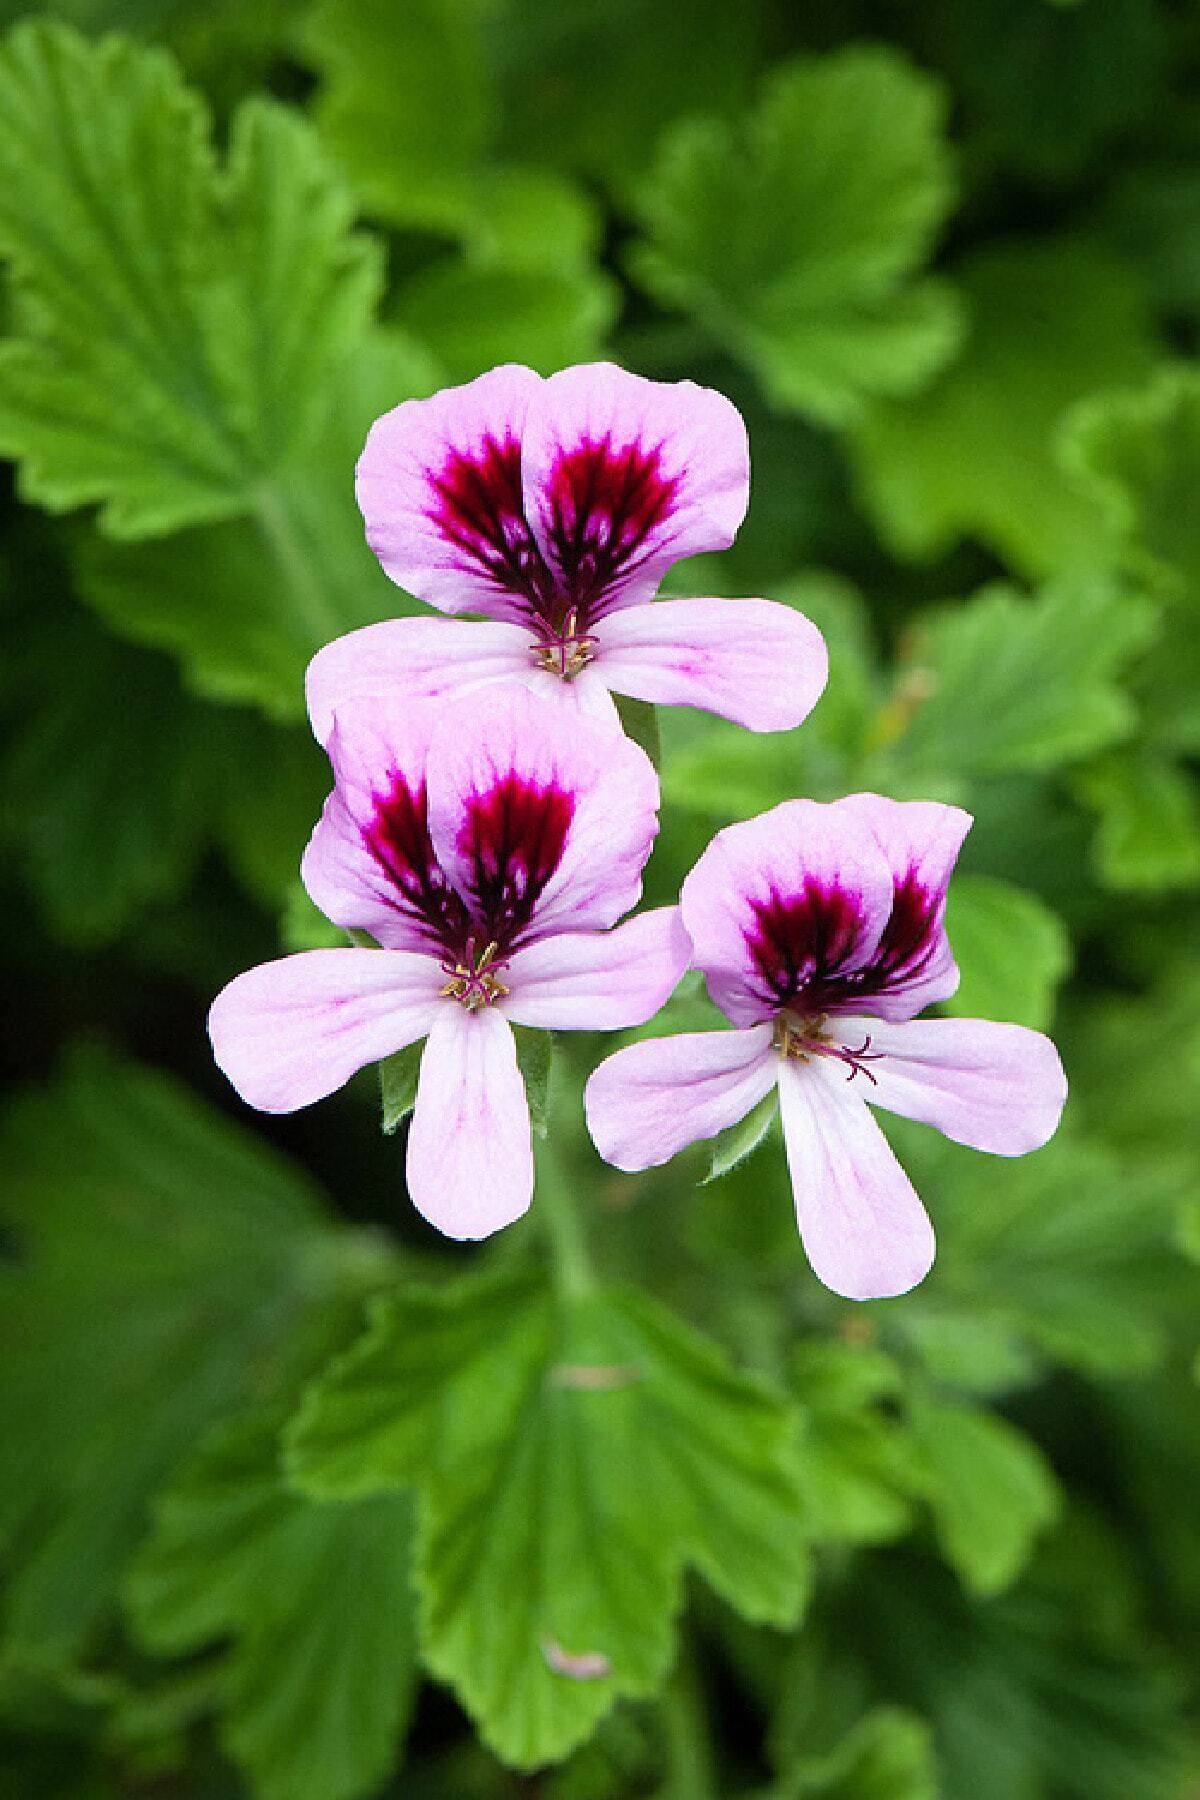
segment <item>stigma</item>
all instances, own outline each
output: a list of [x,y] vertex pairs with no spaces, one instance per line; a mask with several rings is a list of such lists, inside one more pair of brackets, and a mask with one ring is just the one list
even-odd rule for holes
[[878,1080],[867,1065],[882,1059],[884,1052],[871,1050],[871,1037],[868,1033],[860,1046],[853,1048],[839,1043],[826,1032],[828,1017],[824,1014],[801,1019],[782,1011],[775,1019],[772,1044],[784,1057],[807,1061],[814,1057],[824,1057],[842,1062],[850,1069],[847,1079],[852,1081],[860,1073],[874,1086]]
[[463,958],[452,963],[448,959],[442,966],[449,978],[439,991],[441,997],[457,1000],[468,1012],[474,1012],[508,994],[510,990],[494,972],[499,945],[491,941],[476,958],[473,938],[468,940]]
[[598,643],[597,638],[579,629],[579,610],[576,606],[565,614],[560,629],[556,632],[547,627],[546,633],[532,644],[531,651],[536,666],[566,681],[572,679],[594,660]]

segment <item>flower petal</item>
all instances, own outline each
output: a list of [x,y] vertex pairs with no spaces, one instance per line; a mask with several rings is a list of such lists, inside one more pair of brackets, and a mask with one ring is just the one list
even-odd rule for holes
[[900,802],[872,793],[859,793],[834,803],[834,810],[871,829],[892,870],[894,893],[892,913],[873,958],[874,973],[859,983],[859,994],[850,996],[845,1005],[857,1011],[859,996],[870,993],[872,1011],[885,1018],[907,1019],[933,1003],[949,998],[957,990],[959,975],[944,929],[946,890],[963,841],[973,822],[971,815],[957,807],[933,802]]
[[393,582],[444,612],[480,611],[502,620],[528,617],[531,591],[536,591],[541,559],[524,516],[521,484],[522,440],[528,406],[543,384],[539,375],[521,365],[506,365],[424,400],[406,401],[374,422],[357,468],[356,489],[369,543]]
[[597,720],[611,730],[619,732],[623,729],[613,696],[595,665],[586,667],[572,678],[564,680],[558,675],[535,668],[523,683],[538,699],[559,705],[569,713]]
[[601,626],[597,666],[606,682],[617,691],[651,703],[689,705],[713,711],[755,731],[786,730],[798,725],[810,712],[825,687],[829,660],[820,631],[797,610],[766,600],[693,599],[662,601],[654,605],[624,610]]
[[310,662],[305,680],[308,708],[314,734],[323,745],[329,741],[334,715],[347,701],[392,690],[405,701],[424,701],[464,695],[495,680],[524,678],[537,672],[532,665],[529,630],[507,623],[436,618],[412,618],[387,621],[346,634],[325,645]]
[[314,903],[342,928],[365,930],[387,948],[427,951],[442,941],[444,927],[461,939],[465,936],[466,912],[438,863],[427,825],[426,768],[433,728],[448,710],[443,704],[409,702],[403,694],[395,692],[346,698],[337,714],[327,746],[337,780],[301,861],[301,877]]
[[439,862],[470,906],[479,934],[510,949],[558,931],[605,929],[635,904],[641,892],[641,874],[657,830],[658,782],[648,758],[620,732],[577,711],[542,701],[524,689],[506,684],[486,689],[465,704],[446,709],[429,754],[429,826]]
[[407,1173],[410,1196],[418,1211],[443,1234],[456,1239],[480,1239],[514,1221],[530,1207],[534,1178],[530,1114],[510,1026],[491,1006],[472,1012],[450,1001],[437,1014],[422,1059],[415,1107],[408,1140]]
[[562,934],[530,945],[511,957],[502,976],[512,992],[497,1005],[504,1015],[517,1023],[549,1030],[616,1030],[641,1024],[654,1015],[667,1000],[689,965],[692,950],[677,907],[652,910],[607,932]]
[[438,991],[444,977],[432,958],[400,952],[349,948],[313,950],[260,965],[236,977],[219,993],[209,1012],[208,1027],[216,1061],[243,1099],[263,1112],[286,1113],[307,1105],[339,1089],[359,1069],[415,1042],[427,1032],[439,1007]]
[[827,1287],[848,1299],[861,1300],[899,1295],[914,1287],[931,1268],[935,1251],[934,1231],[920,1200],[864,1102],[857,1083],[851,1088],[839,1064],[814,1060],[802,1064],[789,1060],[782,1065],[779,1080],[783,1128],[801,1238],[814,1272]]
[[832,977],[869,959],[890,916],[893,885],[887,861],[870,831],[835,807],[796,799],[718,833],[684,881],[681,898],[685,926],[695,946],[695,964],[704,972],[711,996],[736,1026],[767,1019],[793,1001],[802,1008],[806,983],[817,992]]
[[686,1145],[715,1135],[739,1121],[769,1093],[777,1078],[779,1060],[771,1048],[771,1028],[762,1026],[740,1031],[685,1034],[644,1041],[616,1052],[597,1067],[585,1087],[587,1125],[601,1157],[622,1170],[639,1170],[665,1163]]
[[987,1021],[938,1019],[889,1023],[872,1019],[838,1020],[838,1034],[853,1046],[869,1033],[873,1060],[867,1065],[874,1083],[863,1084],[862,1097],[888,1110],[931,1125],[955,1141],[999,1155],[1017,1156],[1041,1147],[1055,1132],[1066,1100],[1067,1082],[1057,1051],[1045,1035],[1014,1024]]
[[599,363],[567,369],[550,377],[530,398],[524,433],[522,471],[526,515],[561,594],[578,606],[589,625],[615,607],[650,597],[666,569],[682,557],[728,547],[745,516],[749,492],[749,456],[745,427],[738,411],[723,395],[689,382],[661,383],[635,376],[611,364]]

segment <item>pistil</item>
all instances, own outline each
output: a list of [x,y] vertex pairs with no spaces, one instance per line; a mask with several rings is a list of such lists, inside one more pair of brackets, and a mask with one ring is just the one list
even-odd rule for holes
[[441,996],[459,1001],[468,1011],[473,1012],[508,994],[510,990],[492,970],[500,948],[496,942],[490,942],[476,959],[474,939],[468,939],[463,959],[454,962],[446,961],[442,966],[449,978],[440,991]]
[[531,650],[535,662],[538,667],[565,680],[572,679],[595,658],[598,638],[579,630],[579,608],[572,608],[566,613],[558,634],[551,632],[533,643]]
[[781,1012],[774,1022],[773,1044],[784,1056],[806,1061],[815,1056],[838,1060],[849,1067],[849,1081],[861,1072],[872,1085],[877,1085],[877,1079],[867,1065],[883,1058],[884,1052],[871,1050],[871,1037],[868,1033],[859,1047],[853,1048],[839,1043],[826,1033],[827,1014],[799,1020]]

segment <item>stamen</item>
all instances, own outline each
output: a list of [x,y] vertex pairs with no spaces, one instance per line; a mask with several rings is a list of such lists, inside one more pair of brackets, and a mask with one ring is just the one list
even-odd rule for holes
[[579,630],[579,609],[573,606],[565,615],[557,634],[548,628],[545,636],[531,644],[531,652],[537,666],[565,680],[571,680],[594,659],[598,642],[596,637]]
[[506,995],[512,990],[491,971],[499,950],[497,942],[490,942],[476,959],[475,940],[472,936],[467,942],[463,960],[451,963],[448,959],[443,961],[442,968],[449,978],[439,991],[440,997],[457,1000],[472,1013]]
[[827,1015],[797,1021],[782,1013],[776,1017],[772,1044],[785,1056],[805,1061],[814,1056],[831,1058],[847,1065],[850,1071],[847,1079],[851,1081],[861,1072],[872,1085],[878,1085],[877,1079],[866,1064],[883,1058],[884,1052],[871,1050],[872,1037],[867,1033],[861,1045],[855,1048],[839,1043],[826,1032]]

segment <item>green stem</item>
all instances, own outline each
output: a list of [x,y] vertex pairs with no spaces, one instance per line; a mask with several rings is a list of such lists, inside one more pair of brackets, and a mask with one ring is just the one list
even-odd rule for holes
[[563,1298],[578,1299],[594,1287],[596,1278],[589,1251],[586,1232],[571,1182],[547,1141],[538,1146],[539,1178],[534,1206],[550,1251],[556,1287]]
[[255,516],[264,537],[285,579],[296,615],[314,648],[320,647],[342,632],[345,626],[327,597],[315,568],[314,560],[303,542],[284,495],[276,485],[267,483],[257,489]]
[[669,1766],[668,1779],[660,1793],[659,1800],[719,1800],[720,1790],[707,1724],[704,1700],[694,1659],[686,1645],[681,1645],[677,1667],[661,1699]]

